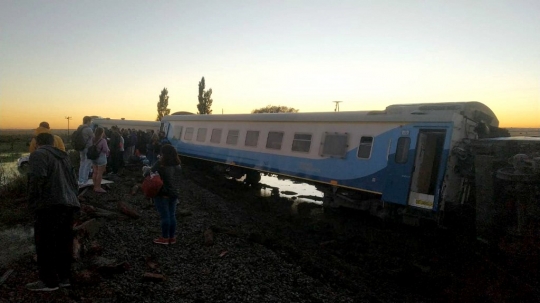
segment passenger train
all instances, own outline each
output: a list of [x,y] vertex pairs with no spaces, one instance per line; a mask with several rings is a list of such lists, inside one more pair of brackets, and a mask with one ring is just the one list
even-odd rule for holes
[[250,114],[208,115],[174,115],[162,117],[162,127],[169,140],[182,156],[210,161],[227,166],[231,176],[239,178],[245,175],[247,183],[257,183],[260,179],[260,173],[271,173],[303,180],[314,184],[324,192],[323,207],[343,206],[366,210],[380,217],[398,215],[407,223],[416,224],[420,218],[434,219],[438,222],[449,212],[458,210],[467,201],[470,190],[463,177],[456,168],[465,141],[486,136],[490,130],[497,130],[499,122],[493,111],[481,102],[464,102],[390,105],[383,110],[338,112]]

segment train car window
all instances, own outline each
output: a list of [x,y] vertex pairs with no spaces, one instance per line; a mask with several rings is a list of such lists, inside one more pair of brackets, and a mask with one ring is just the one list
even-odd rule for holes
[[204,142],[206,140],[206,136],[207,130],[206,128],[199,128],[197,134],[197,139],[195,139],[199,142]]
[[259,131],[247,131],[246,136],[245,142],[245,146],[253,146],[253,147],[257,146],[259,135]]
[[410,144],[410,138],[408,137],[400,137],[397,143],[397,147],[395,157],[395,162],[398,163],[406,163],[408,160],[408,156]]
[[367,159],[369,159],[371,155],[372,146],[373,142],[373,137],[369,136],[362,136],[360,140],[360,144],[359,145],[357,154],[358,158]]
[[222,129],[214,129],[213,128],[211,137],[210,142],[214,143],[218,143],[219,144],[221,140]]
[[324,142],[322,142],[322,151],[321,156],[339,157],[344,158],[346,155],[348,147],[348,134],[346,133],[338,134],[340,133],[325,133]]
[[226,144],[232,145],[236,145],[238,140],[239,132],[239,130],[229,130],[226,141]]
[[184,140],[189,141],[191,141],[193,136],[194,129],[193,127],[190,127],[186,128],[186,131],[184,135]]
[[182,135],[182,131],[183,127],[178,125],[175,125],[174,128],[173,135],[173,139],[180,139]]
[[267,139],[266,148],[271,149],[277,149],[277,150],[281,149],[281,146],[283,138],[284,132],[269,132],[268,135]]
[[297,152],[309,152],[311,143],[312,135],[310,134],[306,134],[296,133],[295,132],[291,150]]

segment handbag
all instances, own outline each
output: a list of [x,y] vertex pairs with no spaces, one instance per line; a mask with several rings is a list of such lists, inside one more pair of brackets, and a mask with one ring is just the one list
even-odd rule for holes
[[97,145],[102,140],[104,139],[100,139],[97,143],[89,147],[86,155],[88,159],[93,160],[95,160],[99,158],[101,151],[97,149]]
[[157,196],[163,185],[163,181],[158,173],[153,173],[145,177],[141,187],[144,194],[147,198],[152,198],[156,196]]

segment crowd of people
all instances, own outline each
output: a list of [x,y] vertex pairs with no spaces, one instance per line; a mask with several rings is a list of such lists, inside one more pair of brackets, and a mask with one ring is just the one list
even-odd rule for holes
[[[79,189],[88,183],[91,174],[94,193],[102,194],[107,192],[101,186],[103,175],[109,170],[111,175],[117,175],[126,162],[144,160],[147,165],[147,172],[158,173],[164,182],[156,197],[152,199],[160,216],[162,234],[152,241],[157,244],[167,245],[176,244],[176,208],[179,194],[177,185],[181,176],[181,164],[176,150],[167,139],[164,132],[156,134],[152,131],[145,132],[131,129],[119,129],[116,125],[107,130],[99,126],[92,130],[92,117],[84,116],[82,125],[78,127],[85,145],[80,152],[80,162],[78,176],[74,174],[65,146],[61,138],[50,133],[50,125],[43,121],[36,130],[36,135],[30,146],[28,182],[28,198],[29,206],[34,215],[34,228],[39,280],[26,285],[27,289],[34,291],[53,291],[61,287],[71,287],[70,277],[73,245],[73,226],[75,214],[80,210]],[[88,149],[94,144],[100,155],[90,160],[87,155]]]
[[[92,130],[92,118],[87,116],[83,120],[83,124],[76,129],[82,132],[86,144],[86,148],[80,152],[79,185],[83,186],[89,181],[90,168],[93,172],[92,177],[95,192],[105,192],[101,187],[100,180],[105,173],[110,176],[119,174],[126,163],[136,163],[142,160],[145,164],[152,165],[158,160],[160,152],[161,146],[170,143],[162,130],[157,134],[152,130],[121,129],[117,126],[112,126],[110,129],[99,127]],[[96,160],[91,160],[87,159],[86,154],[89,147],[95,144],[100,144],[98,148],[103,154]]]

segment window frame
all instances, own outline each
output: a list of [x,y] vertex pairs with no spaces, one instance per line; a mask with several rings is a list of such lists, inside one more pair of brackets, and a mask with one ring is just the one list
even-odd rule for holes
[[[223,129],[221,128],[213,128],[212,131],[210,139],[210,143],[220,144],[221,142],[221,138],[223,133]],[[215,132],[218,131],[219,131],[219,136],[215,136]],[[214,140],[215,137],[217,137],[217,142],[215,141]]]
[[[186,127],[186,130],[184,134],[184,141],[192,141],[193,137],[194,129],[194,127]],[[188,137],[189,134],[189,139]]]
[[[366,159],[364,160],[370,159],[373,151],[374,139],[376,138],[373,136],[361,136],[360,141],[358,147],[357,154],[357,158],[360,159]],[[371,142],[369,144],[369,152],[367,157],[361,157],[360,155],[360,151],[362,146],[366,146],[368,144],[362,143],[362,139],[364,138],[371,138]]]
[[[325,132],[323,135],[322,142],[321,140],[320,156],[322,157],[339,158],[344,159],[346,158],[349,146],[349,140],[350,134],[346,132],[342,133],[334,132]],[[330,150],[326,149],[326,148],[329,137],[329,136],[344,137],[345,137],[345,143],[343,147],[342,148],[342,153],[338,154],[327,153]],[[329,149],[331,148],[330,146]]]
[[[313,134],[311,133],[304,133],[300,132],[298,133],[294,133],[293,137],[293,141],[291,147],[291,151],[294,152],[305,153],[309,153],[311,150],[311,146],[313,139]],[[309,142],[307,150],[296,150],[294,149],[295,145],[295,142]],[[309,140],[297,138],[297,135],[309,135],[310,137],[310,139]]]
[[[204,142],[206,141],[207,129],[208,128],[200,127],[197,131],[196,141],[199,142]],[[203,131],[201,135],[201,130]],[[201,136],[202,138],[202,139],[200,138]]]
[[[285,131],[269,131],[267,135],[266,145],[266,149],[279,150],[283,149],[282,148],[284,136]],[[279,141],[279,147],[273,147],[278,144],[275,143],[277,142],[270,142],[269,140],[271,139],[271,135],[275,135],[276,134],[280,134],[281,136],[280,140]]]
[[[231,129],[233,130],[228,130],[226,141],[226,144],[229,145],[234,145],[234,146],[238,145],[238,139],[240,135],[240,130],[236,129]],[[230,138],[235,138],[234,143],[230,142]],[[233,132],[236,132],[236,135],[231,136],[232,131]]]
[[[246,134],[244,142],[244,146],[253,147],[257,147],[260,135],[260,131],[250,130],[249,129],[246,133]],[[252,141],[248,142],[248,139],[250,139],[250,134],[254,134],[252,133],[256,133],[256,137],[254,140],[254,145]],[[251,144],[248,144],[249,143]]]
[[[397,143],[396,150],[394,158],[395,163],[400,164],[404,164],[408,162],[409,158],[409,153],[411,141],[411,137],[399,137]],[[407,143],[406,149],[402,149],[404,148],[404,144],[400,143],[406,139]],[[403,160],[404,157],[404,162]]]

